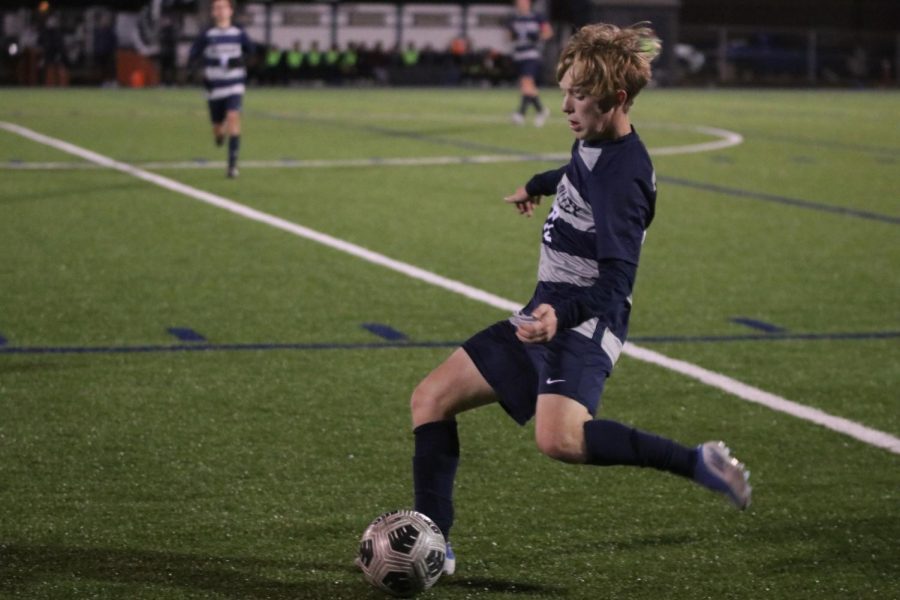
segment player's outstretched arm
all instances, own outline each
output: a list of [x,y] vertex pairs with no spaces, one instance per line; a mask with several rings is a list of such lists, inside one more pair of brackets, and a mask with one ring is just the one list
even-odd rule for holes
[[535,206],[539,205],[541,200],[541,196],[529,195],[524,186],[520,186],[513,194],[504,198],[504,201],[515,206],[519,214],[529,217],[533,216]]

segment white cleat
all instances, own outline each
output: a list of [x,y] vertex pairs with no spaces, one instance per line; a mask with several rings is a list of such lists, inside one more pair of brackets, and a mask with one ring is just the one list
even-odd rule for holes
[[511,120],[514,124],[519,126],[524,125],[525,121],[524,115],[518,112],[511,113]]
[[752,489],[749,483],[750,473],[741,462],[731,456],[729,448],[722,441],[711,441],[698,446],[698,457],[693,480],[712,490],[725,494],[738,509],[743,510],[750,506]]
[[546,107],[535,116],[534,123],[535,127],[543,127],[550,115],[550,110]]
[[445,559],[443,567],[443,575],[454,575],[456,568],[456,558],[451,545],[448,541],[446,545],[446,550]]

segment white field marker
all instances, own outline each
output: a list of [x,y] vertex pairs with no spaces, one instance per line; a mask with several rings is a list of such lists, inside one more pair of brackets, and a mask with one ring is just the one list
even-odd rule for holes
[[[118,171],[254,221],[268,225],[346,253],[499,309],[506,311],[519,310],[521,304],[391,258],[351,243],[288,221],[219,196],[144,170],[55,138],[47,136],[15,124],[0,121],[0,128],[23,137],[73,155],[98,165]],[[800,418],[854,438],[867,444],[900,454],[900,438],[786,399],[726,376],[627,342],[622,351],[633,358],[671,370],[745,400]]]

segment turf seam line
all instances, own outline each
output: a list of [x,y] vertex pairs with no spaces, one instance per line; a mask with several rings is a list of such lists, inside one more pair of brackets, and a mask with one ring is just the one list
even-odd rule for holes
[[717,184],[698,182],[672,176],[658,175],[657,180],[662,183],[671,184],[733,197],[740,199],[749,199],[785,205],[793,207],[846,216],[893,224],[900,224],[900,217],[812,201],[773,194],[739,189]]
[[[414,278],[502,310],[517,311],[521,304],[372,251],[362,247],[241,204],[225,198],[149,172],[64,141],[44,135],[16,124],[0,121],[0,128],[26,138],[87,160],[255,221],[260,222],[393,270]],[[792,401],[749,385],[727,376],[626,342],[623,353],[636,359],[663,367],[740,398],[811,422],[896,454],[900,454],[900,438]]]

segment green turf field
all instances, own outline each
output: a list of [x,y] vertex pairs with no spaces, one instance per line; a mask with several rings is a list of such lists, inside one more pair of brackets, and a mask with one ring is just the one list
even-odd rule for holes
[[[505,311],[413,278],[0,129],[0,519],[0,598],[203,598],[340,599],[377,598],[352,565],[359,536],[371,518],[412,503],[408,397],[415,384],[469,334],[506,315]],[[653,154],[659,180],[658,214],[645,243],[632,316],[632,342],[891,436],[900,436],[900,100],[896,92],[758,92],[647,90],[637,100],[632,119]],[[795,599],[900,598],[900,447],[892,451],[745,400],[668,369],[625,356],[607,386],[601,414],[690,443],[723,437],[752,471],[753,506],[745,513],[686,481],[650,470],[566,466],[546,459],[534,448],[531,425],[519,429],[496,405],[459,417],[463,455],[456,487],[458,574],[442,579],[426,598]],[[222,150],[213,146],[201,94],[195,90],[0,91],[0,119],[84,148],[508,299],[524,303],[533,288],[542,218],[522,219],[500,200],[533,174],[562,163],[527,159],[536,154],[567,153],[572,139],[559,115],[542,128],[511,126],[505,117],[518,101],[512,90],[251,90],[245,101],[241,178],[225,180]],[[704,127],[742,135],[742,144],[690,153],[695,145],[724,140]],[[398,343],[374,334],[364,324],[380,324],[405,335]],[[197,332],[202,340],[179,340],[175,328]]]

